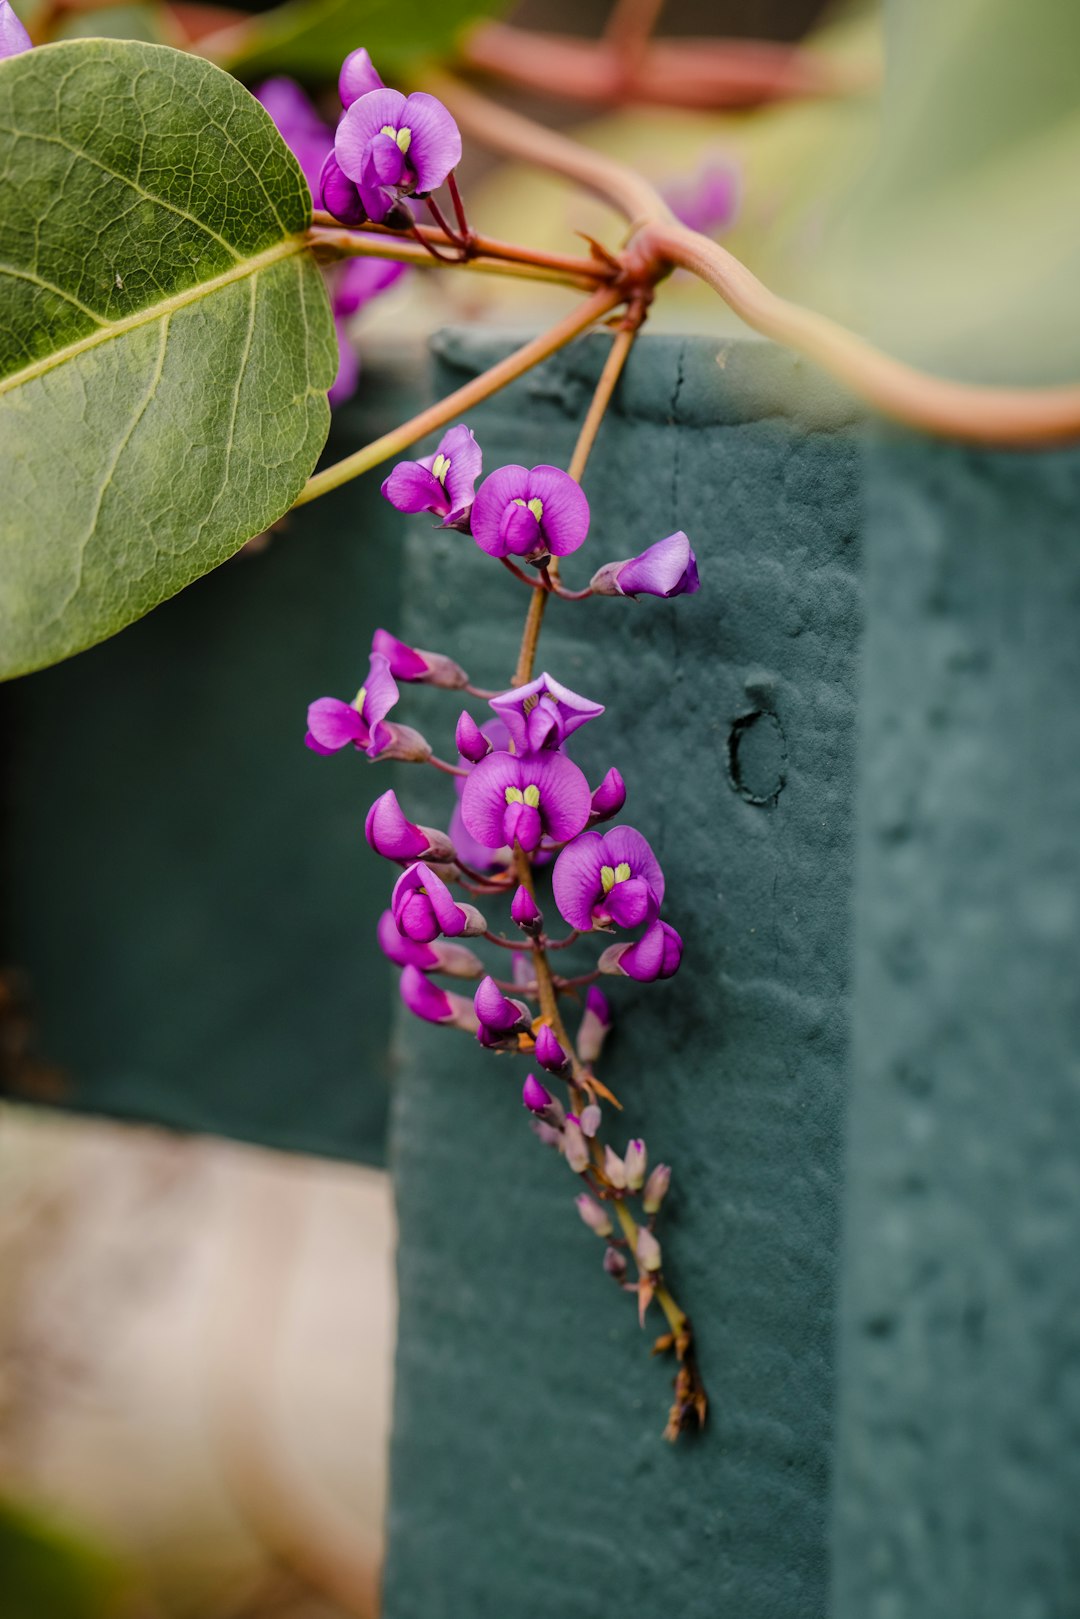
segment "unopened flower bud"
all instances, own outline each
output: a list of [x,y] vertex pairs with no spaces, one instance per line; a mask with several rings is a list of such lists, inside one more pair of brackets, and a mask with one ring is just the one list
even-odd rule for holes
[[580,1115],[580,1124],[585,1135],[590,1139],[595,1137],[600,1127],[602,1120],[601,1108],[595,1103],[587,1106]]
[[579,1175],[587,1169],[589,1162],[589,1155],[587,1142],[578,1122],[569,1115],[563,1127],[562,1138],[563,1152],[569,1167]]
[[538,1063],[546,1070],[556,1075],[562,1075],[569,1070],[569,1062],[566,1052],[548,1024],[542,1024],[535,1037],[535,1056]]
[[630,1190],[639,1191],[644,1184],[647,1162],[647,1153],[644,1141],[638,1137],[628,1143],[624,1160],[627,1186]]
[[643,1270],[650,1273],[659,1271],[661,1264],[661,1247],[654,1234],[646,1227],[639,1227],[635,1249],[637,1261]]
[[602,973],[628,976],[640,982],[651,982],[673,976],[680,966],[683,950],[683,942],[676,930],[663,921],[655,920],[639,940],[629,944],[621,943],[608,947],[599,958],[598,967]]
[[610,819],[623,808],[627,795],[625,783],[619,771],[613,766],[608,771],[599,785],[592,795],[590,815],[588,824],[591,826]]
[[604,1172],[611,1185],[618,1189],[625,1189],[627,1185],[627,1172],[625,1163],[608,1144],[604,1151]]
[[458,720],[455,735],[456,746],[460,755],[471,763],[477,763],[491,751],[492,745],[470,714],[463,710]]
[[399,640],[384,629],[377,629],[373,636],[372,651],[387,657],[392,675],[398,680],[427,684],[446,689],[459,689],[468,684],[468,675],[454,661],[444,655],[413,647]]
[[410,762],[425,763],[432,755],[432,748],[425,738],[417,731],[411,727],[391,722],[383,722],[379,737],[380,745],[377,752],[370,756],[381,760],[395,759]]
[[643,1211],[650,1216],[657,1213],[668,1191],[671,1180],[671,1168],[665,1164],[657,1164],[649,1175],[645,1184],[642,1202]]
[[606,1210],[590,1196],[586,1193],[582,1193],[575,1200],[580,1217],[587,1226],[600,1237],[606,1237],[612,1234],[613,1226]]
[[627,1270],[627,1259],[621,1251],[609,1245],[605,1252],[603,1262],[603,1269],[618,1282],[622,1282],[625,1278]]
[[532,1112],[538,1114],[543,1114],[554,1099],[551,1094],[535,1075],[529,1074],[526,1078],[523,1085],[522,1096],[523,1105]]
[[[474,995],[474,1008],[480,1027],[480,1034],[492,1037],[496,1043],[521,1030],[527,1029],[531,1022],[531,1013],[524,1003],[505,996],[491,976],[484,976]],[[489,1038],[480,1043],[491,1044],[493,1039]]]
[[587,991],[585,1012],[582,1019],[577,1038],[578,1053],[582,1062],[587,1064],[595,1062],[599,1058],[603,1045],[612,1023],[611,1009],[606,996],[594,986],[590,986]]
[[594,574],[589,585],[595,594],[610,595],[630,595],[646,594],[664,597],[696,593],[700,584],[695,556],[685,533],[680,531],[656,543],[639,556],[606,564]]
[[453,860],[453,846],[445,833],[412,823],[404,816],[394,791],[389,789],[374,801],[365,820],[365,836],[373,850],[385,858],[403,863],[411,862],[418,859],[444,861]]
[[446,991],[433,984],[417,966],[407,965],[401,970],[400,993],[405,1005],[417,1016],[427,1021],[452,1025],[471,1033],[476,1033],[477,1021],[472,1004],[464,998]]
[[541,931],[543,919],[541,913],[527,887],[523,884],[518,886],[511,903],[511,916],[516,925],[524,932],[535,937]]

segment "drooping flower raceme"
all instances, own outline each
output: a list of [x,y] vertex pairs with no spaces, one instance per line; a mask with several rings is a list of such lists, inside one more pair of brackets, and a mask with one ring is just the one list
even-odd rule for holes
[[463,788],[461,808],[465,827],[476,841],[490,850],[517,844],[529,854],[536,850],[544,836],[559,844],[581,832],[588,818],[592,796],[584,773],[564,755],[553,751],[522,757],[499,751],[491,754],[474,766]]
[[560,747],[581,726],[605,712],[603,706],[580,696],[562,685],[545,672],[528,684],[503,693],[490,701],[491,708],[504,723],[515,750],[522,755]]
[[[384,88],[371,90],[352,101],[345,111],[334,138],[335,167],[354,185],[364,217],[381,224],[393,213],[400,200],[410,196],[425,196],[439,187],[461,159],[461,137],[453,117],[441,102],[423,91],[406,97],[399,91]],[[323,199],[335,214],[332,186],[323,172]]]
[[450,429],[442,438],[436,451],[428,457],[399,463],[382,485],[382,495],[398,510],[405,513],[432,512],[444,518],[443,527],[459,526],[466,520],[473,502],[475,485],[482,468],[482,452],[474,436],[467,426],[462,424]]
[[585,831],[560,853],[553,871],[553,892],[559,912],[570,926],[584,931],[593,929],[632,928],[656,919],[663,899],[665,886],[662,869],[646,839],[633,827],[619,826],[604,833]]
[[477,492],[471,515],[471,533],[482,550],[495,557],[518,557],[530,562],[548,555],[560,557],[576,552],[587,537],[590,519],[589,504],[579,485],[564,470],[544,464],[529,469],[514,464],[499,468],[486,478]]

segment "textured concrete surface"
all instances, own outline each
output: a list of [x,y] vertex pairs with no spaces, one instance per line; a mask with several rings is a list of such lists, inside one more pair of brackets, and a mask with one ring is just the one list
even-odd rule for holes
[[[233,560],[105,645],[3,689],[6,812],[0,856],[4,900],[0,958],[31,998],[36,1059],[24,1054],[21,1013],[0,1044],[0,1071],[12,1095],[371,1162],[383,1157],[387,1103],[388,975],[364,919],[382,871],[361,837],[365,762],[359,756],[319,759],[302,748],[306,703],[326,691],[350,697],[363,675],[371,630],[396,609],[399,574],[386,564],[387,526],[376,480],[366,480],[295,514],[262,553]],[[336,458],[409,412],[409,376],[368,371],[356,401],[337,416],[327,454]]]
[[887,439],[871,454],[867,486],[867,631],[861,721],[856,980],[835,1521],[835,1619],[1073,1619],[1080,1609],[1080,1043],[1080,567],[1080,454],[998,456]]
[[[686,965],[673,982],[638,992],[614,986],[621,1028],[603,1072],[626,1103],[626,1134],[639,1129],[676,1172],[667,1227],[672,1278],[696,1323],[713,1412],[705,1437],[669,1448],[660,1437],[670,1394],[667,1365],[650,1360],[631,1305],[600,1272],[601,1247],[577,1220],[569,1172],[529,1134],[518,1099],[524,1064],[486,1054],[465,1037],[402,1019],[391,1143],[400,1219],[400,1312],[386,1608],[388,1619],[591,1619],[614,1607],[703,1619],[820,1619],[826,1606],[826,1502],[832,1434],[835,1261],[845,1076],[852,820],[853,685],[860,618],[858,448],[835,401],[813,390],[794,361],[752,343],[717,356],[714,344],[643,338],[585,478],[595,522],[586,550],[563,570],[571,582],[681,526],[692,535],[706,583],[693,600],[553,605],[538,664],[610,708],[573,749],[592,779],[616,761],[630,784],[625,819],[651,838],[668,874],[667,914],[686,936]],[[524,609],[524,591],[469,543],[408,519],[405,634],[456,656],[483,685],[509,677]],[[489,461],[565,461],[608,341],[600,335],[471,417]],[[429,821],[447,815],[453,789],[430,772],[402,769],[398,789],[407,811]],[[401,711],[446,748],[458,707],[452,696],[413,693]],[[472,337],[443,341],[440,388],[491,361],[497,346]]]

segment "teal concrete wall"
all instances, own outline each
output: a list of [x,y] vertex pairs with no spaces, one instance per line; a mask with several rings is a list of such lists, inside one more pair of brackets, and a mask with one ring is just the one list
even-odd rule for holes
[[[400,585],[377,483],[368,479],[293,515],[260,555],[234,560],[106,644],[53,669],[9,685],[0,694],[6,806],[0,843],[0,952],[9,1013],[0,1047],[2,1083],[13,1096],[367,1161],[381,1161],[385,1140],[389,975],[371,936],[372,883],[382,876],[362,837],[363,760],[317,758],[302,747],[306,703],[326,691],[351,696],[361,675],[373,627],[396,613]],[[414,381],[408,371],[368,373],[356,402],[337,414],[328,453],[336,458],[409,412]]]
[[[602,1071],[626,1104],[626,1120],[675,1171],[666,1246],[677,1292],[693,1315],[713,1404],[707,1434],[672,1449],[662,1438],[671,1370],[649,1357],[632,1305],[600,1271],[601,1246],[576,1218],[573,1177],[528,1131],[518,1097],[525,1064],[485,1054],[468,1038],[401,1018],[391,1146],[400,1221],[400,1314],[386,1610],[388,1619],[587,1619],[622,1608],[694,1619],[811,1619],[825,1610],[828,1485],[834,1408],[833,1329],[847,1039],[855,665],[860,620],[858,444],[838,403],[813,389],[793,360],[759,345],[733,347],[720,371],[714,343],[642,339],[584,480],[595,518],[586,553],[565,565],[570,581],[681,526],[696,545],[705,586],[693,600],[553,604],[537,664],[609,708],[574,750],[592,778],[616,761],[630,786],[623,817],[652,839],[669,879],[665,912],[686,936],[686,962],[675,981],[645,990],[615,985],[620,1030]],[[526,593],[462,537],[439,535],[421,518],[405,521],[406,635],[458,657],[483,685],[510,677]],[[566,460],[608,340],[599,336],[470,417],[491,464]],[[433,822],[446,815],[453,791],[430,772],[402,770],[398,790],[408,811]],[[446,388],[490,361],[503,346],[463,338],[442,344],[438,387]],[[455,699],[428,693],[403,705],[433,740],[455,721]]]

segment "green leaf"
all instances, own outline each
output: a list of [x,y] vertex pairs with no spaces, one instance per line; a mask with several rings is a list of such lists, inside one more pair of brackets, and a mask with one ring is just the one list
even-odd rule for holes
[[506,10],[509,0],[289,0],[252,18],[232,31],[235,43],[217,58],[247,79],[269,73],[286,72],[309,78],[336,78],[344,56],[359,45],[365,46],[384,77],[423,59],[451,52],[462,29],[471,21]]
[[0,62],[0,455],[5,466],[0,516],[0,676],[8,677],[57,661],[114,633],[221,562],[290,507],[316,460],[329,428],[326,393],[336,370],[336,349],[326,287],[301,235],[310,221],[310,196],[297,164],[259,104],[225,72],[199,59],[153,44],[90,39],[52,45]]

